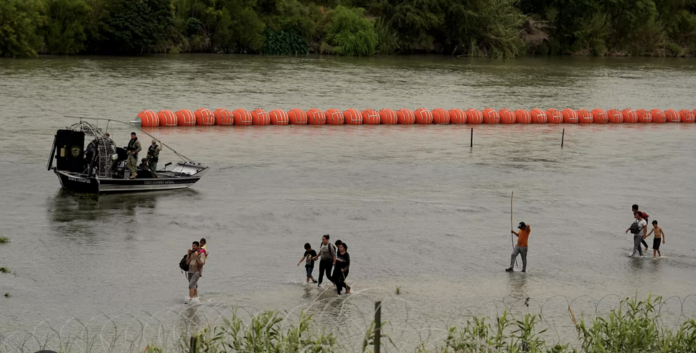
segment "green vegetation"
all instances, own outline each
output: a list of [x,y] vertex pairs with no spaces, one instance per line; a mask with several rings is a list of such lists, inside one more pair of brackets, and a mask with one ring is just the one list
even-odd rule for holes
[[8,273],[9,271],[9,269],[5,267],[0,267],[0,273]]
[[4,236],[0,236],[0,244],[9,243],[9,238]]
[[300,55],[310,53],[323,53],[354,56],[421,53],[510,58],[522,55],[607,55],[696,56],[696,0],[348,0],[9,0],[0,2],[0,57],[30,57],[39,54],[112,54],[133,55],[151,53],[205,52],[210,53],[249,53],[273,55]]

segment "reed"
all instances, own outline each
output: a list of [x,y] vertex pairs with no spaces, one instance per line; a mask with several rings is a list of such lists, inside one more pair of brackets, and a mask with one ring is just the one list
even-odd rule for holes
[[0,244],[2,244],[9,243],[10,242],[9,238],[4,236],[0,236]]

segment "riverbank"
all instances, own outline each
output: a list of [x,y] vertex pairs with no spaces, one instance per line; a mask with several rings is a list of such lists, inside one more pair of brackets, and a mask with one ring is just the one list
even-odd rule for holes
[[332,54],[346,56],[358,56],[427,53],[458,56],[505,58],[534,55],[625,56],[693,56],[696,52],[696,9],[692,4],[644,0],[636,4],[631,0],[617,1],[576,1],[571,7],[563,1],[507,0],[484,1],[472,0],[438,0],[427,2],[404,0],[381,2],[362,0],[327,1],[292,0],[246,1],[145,0],[136,2],[123,0],[7,0],[0,4],[0,29],[0,56],[15,57],[35,56],[39,53],[70,55],[78,54],[137,55],[148,53],[248,53],[270,55]]

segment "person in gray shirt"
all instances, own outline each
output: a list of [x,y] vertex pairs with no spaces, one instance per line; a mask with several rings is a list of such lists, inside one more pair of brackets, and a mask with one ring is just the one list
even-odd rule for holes
[[318,285],[320,288],[325,274],[327,279],[332,282],[331,271],[336,262],[336,247],[329,243],[330,236],[327,234],[322,236],[322,241],[320,245],[318,258],[321,258],[319,265],[319,274]]

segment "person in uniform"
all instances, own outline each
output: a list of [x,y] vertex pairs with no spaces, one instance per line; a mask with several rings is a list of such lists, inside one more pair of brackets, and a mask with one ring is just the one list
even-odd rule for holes
[[152,145],[148,148],[147,155],[147,161],[151,172],[156,175],[156,174],[157,168],[156,170],[158,159],[159,153],[162,149],[161,145],[159,146],[158,147],[157,142],[161,142],[162,141],[152,139]]
[[135,179],[137,176],[137,163],[138,153],[142,150],[140,142],[138,140],[135,132],[131,132],[131,138],[126,149],[128,153],[127,166],[130,172],[130,179]]
[[141,163],[138,167],[139,169],[144,170],[146,171],[150,169],[148,162],[146,158],[142,158],[144,159],[141,159]]

